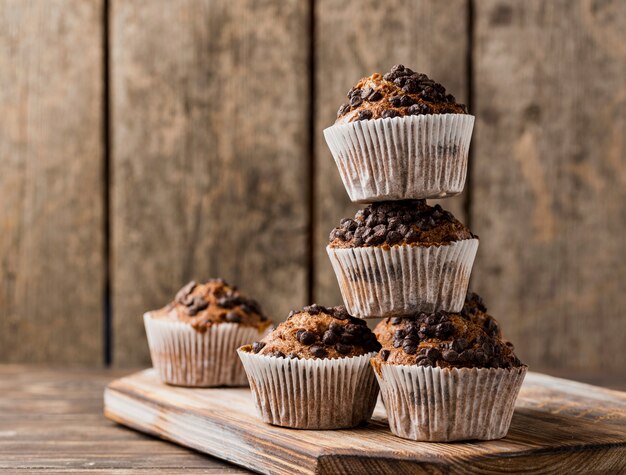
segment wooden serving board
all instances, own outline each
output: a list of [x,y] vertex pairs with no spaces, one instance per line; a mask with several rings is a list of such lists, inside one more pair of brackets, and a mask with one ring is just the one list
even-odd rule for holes
[[535,373],[528,373],[519,398],[508,436],[502,440],[447,443],[430,443],[410,441],[395,437],[389,431],[383,406],[379,402],[372,422],[358,429],[330,431],[307,431],[281,428],[262,423],[258,418],[249,389],[192,389],[168,386],[160,383],[154,370],[146,370],[110,383],[105,392],[105,415],[114,421],[263,473],[295,474],[300,473],[336,474],[415,473],[594,473],[611,474],[626,473],[626,393],[601,388]]

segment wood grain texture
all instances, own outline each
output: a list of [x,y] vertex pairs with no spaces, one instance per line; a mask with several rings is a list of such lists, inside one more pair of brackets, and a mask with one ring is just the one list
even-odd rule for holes
[[[371,0],[356,1],[348,0],[318,0],[315,9],[316,39],[315,55],[316,59],[315,134],[315,191],[314,254],[315,258],[314,297],[320,304],[333,305],[341,302],[340,292],[325,249],[330,231],[338,224],[341,218],[353,215],[360,206],[350,203],[333,159],[323,137],[323,129],[334,124],[338,107],[346,100],[346,93],[360,78],[376,72],[387,72],[393,64],[401,63],[417,71],[424,72],[443,84],[462,102],[467,99],[467,0],[448,1],[445,8],[433,0],[393,0],[382,2]],[[464,195],[439,201],[463,220]]]
[[239,285],[243,292],[259,300],[270,317],[281,321],[290,309],[304,304],[306,299],[308,160],[307,145],[308,3],[297,0],[196,0],[123,1],[112,1],[113,135],[113,230],[114,363],[124,365],[147,361],[148,355],[141,316],[144,311],[164,306],[185,282],[219,276]]
[[101,473],[105,474],[152,473],[156,474],[201,473],[250,473],[245,470],[216,459],[124,429],[103,417],[102,391],[109,381],[121,376],[120,372],[101,370],[57,370],[32,366],[0,365],[0,471],[4,473]]
[[579,368],[623,372],[626,335],[623,313],[626,300],[623,283],[626,279],[626,241],[623,237],[626,220],[626,11],[626,3],[615,1],[537,1],[521,2],[496,0],[476,2],[476,37],[474,54],[476,123],[474,141],[472,224],[482,239],[474,270],[475,288],[483,294],[494,316],[500,320],[508,338],[515,343],[520,357],[529,364],[555,368]]
[[248,389],[192,389],[167,386],[160,383],[152,369],[110,383],[105,393],[105,416],[134,428],[228,460],[263,473],[367,474],[372,473],[495,473],[558,474],[619,473],[626,468],[626,439],[623,428],[626,423],[626,394],[530,372],[519,395],[509,435],[501,440],[446,444],[416,442],[395,437],[389,432],[383,406],[377,406],[373,422],[357,429],[334,431],[310,431],[287,429],[260,423]]
[[0,195],[0,360],[84,364],[96,364],[102,361],[103,241],[102,130],[102,1],[60,0],[40,1],[0,0]]

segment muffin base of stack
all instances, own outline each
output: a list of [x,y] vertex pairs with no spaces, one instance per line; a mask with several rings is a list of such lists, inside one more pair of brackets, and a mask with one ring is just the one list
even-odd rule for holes
[[237,348],[264,336],[270,329],[259,331],[256,327],[230,323],[221,323],[210,326],[203,332],[195,330],[192,326],[186,323],[155,318],[149,312],[144,315],[144,322],[148,340],[152,362],[162,381],[168,384],[188,387],[247,386],[248,383],[243,366],[235,354]]
[[402,316],[420,312],[431,312],[442,308],[455,313],[462,309],[468,287],[472,267],[479,243],[479,239],[467,239],[439,245],[419,246],[406,245],[383,247],[378,246],[347,248],[334,248],[327,245],[327,251],[337,278],[345,305],[350,314],[362,318]]
[[493,440],[505,437],[509,429],[517,397],[527,370],[526,366],[505,369],[501,368],[439,368],[388,364],[376,359],[371,359],[381,390],[381,394],[387,413],[392,433],[403,438],[420,441],[445,442],[464,440]]
[[379,389],[369,362],[376,353],[369,353],[361,356],[330,359],[308,359],[286,358],[254,354],[249,344],[239,349],[238,353],[248,376],[255,403],[263,422],[284,427],[314,430],[337,429],[354,427],[370,419],[376,403]]

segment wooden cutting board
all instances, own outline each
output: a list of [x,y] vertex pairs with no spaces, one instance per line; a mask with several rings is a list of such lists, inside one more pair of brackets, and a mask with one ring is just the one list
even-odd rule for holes
[[249,389],[192,389],[169,386],[160,383],[154,370],[146,370],[110,383],[105,392],[105,415],[116,422],[206,453],[262,473],[296,474],[301,473],[335,474],[416,473],[498,473],[613,474],[626,473],[626,393],[601,388],[530,372],[524,382],[508,436],[503,440],[447,443],[427,443],[399,439],[389,432],[382,403],[377,406],[372,423],[356,429],[331,431],[307,431],[281,428],[259,422]]

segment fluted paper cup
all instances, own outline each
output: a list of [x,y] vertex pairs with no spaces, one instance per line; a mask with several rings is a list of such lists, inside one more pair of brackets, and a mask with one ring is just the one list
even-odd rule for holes
[[193,387],[247,386],[247,379],[243,368],[235,351],[241,346],[262,338],[270,329],[260,330],[254,327],[232,323],[221,323],[210,326],[205,332],[199,332],[187,323],[155,318],[149,312],[143,315],[152,362],[161,380],[166,383],[174,385]]
[[505,437],[509,429],[516,400],[527,370],[526,366],[508,369],[498,368],[439,368],[388,364],[374,358],[372,362],[381,390],[381,396],[387,412],[391,432],[399,437],[422,441],[445,442],[460,440],[491,440]]
[[361,356],[332,359],[293,359],[254,354],[249,346],[240,348],[238,352],[248,377],[256,406],[263,422],[284,427],[315,430],[349,428],[369,420],[373,412],[379,389],[368,360],[377,353],[371,353]]
[[464,114],[432,114],[360,121],[334,125],[324,130],[325,138],[337,165],[343,182],[350,198],[354,202],[389,201],[411,199],[438,198],[455,195],[462,192],[466,178],[468,154],[475,116]]
[[478,239],[469,239],[440,245],[422,246],[403,245],[387,247],[379,247],[333,248],[327,245],[327,251],[339,284],[345,306],[351,315],[362,318],[401,316],[418,312],[431,313],[438,310],[458,312],[462,309],[467,291],[472,267],[479,243]]

